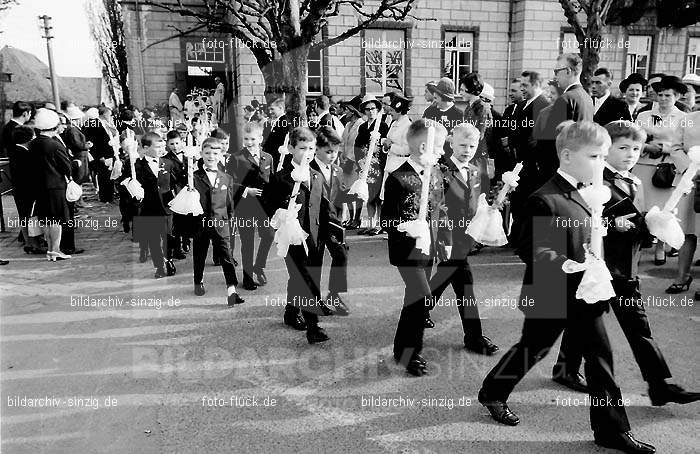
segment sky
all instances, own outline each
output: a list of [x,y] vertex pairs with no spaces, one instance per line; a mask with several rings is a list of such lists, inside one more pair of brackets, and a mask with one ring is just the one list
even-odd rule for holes
[[32,53],[48,65],[46,40],[42,38],[44,29],[40,29],[38,16],[46,14],[52,18],[53,32],[54,38],[52,42],[56,72],[60,76],[101,77],[101,71],[96,59],[96,55],[85,8],[86,2],[100,0],[18,0],[19,5],[14,5],[7,11],[0,13],[0,48],[8,45]]

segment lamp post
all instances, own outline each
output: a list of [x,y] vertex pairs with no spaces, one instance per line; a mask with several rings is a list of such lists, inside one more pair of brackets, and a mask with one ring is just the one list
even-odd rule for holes
[[45,36],[42,37],[46,39],[50,75],[54,104],[58,110],[60,107],[60,101],[58,87],[58,82],[55,70],[51,40],[53,37],[51,34],[52,27],[50,21],[51,21],[51,17],[44,15],[38,17],[43,23],[42,27]]

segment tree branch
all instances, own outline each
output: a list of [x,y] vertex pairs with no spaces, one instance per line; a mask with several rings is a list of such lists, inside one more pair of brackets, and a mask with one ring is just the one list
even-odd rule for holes
[[169,37],[167,37],[159,40],[149,44],[141,50],[142,53],[154,46],[173,39],[186,36],[207,26],[206,24],[199,24],[186,30],[181,30],[176,27],[172,25],[167,26],[179,32]]

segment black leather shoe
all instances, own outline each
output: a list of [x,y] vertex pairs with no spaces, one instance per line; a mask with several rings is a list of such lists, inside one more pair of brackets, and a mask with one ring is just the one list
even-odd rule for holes
[[651,445],[635,439],[631,432],[613,433],[606,433],[606,434],[595,432],[594,435],[595,444],[604,447],[619,450],[629,454],[649,454],[655,452],[655,447]]
[[176,274],[176,268],[172,261],[170,260],[166,260],[165,262],[165,266],[167,274],[167,276],[172,276]]
[[332,307],[334,315],[342,316],[346,316],[350,313],[348,308],[338,293],[329,293],[326,298],[327,304]]
[[235,292],[230,295],[228,295],[227,300],[228,306],[231,307],[235,305],[242,304],[246,301],[242,298]]
[[157,268],[154,277],[157,279],[162,278],[166,276],[166,273],[164,269],[162,268]]
[[294,314],[290,312],[285,312],[284,317],[284,321],[285,325],[291,326],[293,328],[297,330],[306,330],[307,326],[303,318],[300,314]]
[[324,342],[329,340],[329,338],[325,332],[322,328],[316,327],[315,329],[307,331],[306,335],[307,337],[307,341],[311,344],[319,343]]
[[424,328],[433,328],[435,327],[435,323],[432,320],[430,316],[431,315],[427,315],[425,320],[424,323]]
[[464,344],[466,349],[474,352],[480,354],[490,356],[494,354],[499,351],[499,347],[494,344],[488,337],[482,335],[482,336],[476,338],[472,338],[465,336],[464,340]]
[[406,365],[406,372],[414,376],[421,377],[427,374],[427,363],[425,359],[418,353],[414,353],[407,361],[400,356],[402,355],[394,353],[394,357],[395,361],[399,364]]
[[9,261],[8,260],[4,260],[0,259],[0,266],[1,266],[9,264]]
[[250,276],[246,274],[243,279],[243,283],[242,287],[246,290],[250,291],[255,290],[259,287],[258,286]]
[[588,393],[589,390],[584,378],[578,373],[574,375],[570,374],[563,376],[553,378],[553,381],[562,385],[572,390],[583,393]]
[[145,263],[148,259],[148,252],[145,250],[141,250],[140,253],[139,258],[139,262],[141,263]]
[[481,389],[478,395],[478,399],[481,404],[488,409],[493,419],[499,423],[511,426],[518,425],[520,421],[517,415],[510,410],[505,402],[488,400],[486,397],[483,389]]
[[266,285],[268,281],[264,271],[263,269],[259,269],[254,272],[258,279],[257,280],[257,284],[258,286],[262,286]]
[[700,393],[694,392],[688,392],[678,385],[672,384],[668,384],[662,387],[649,387],[649,396],[653,406],[662,406],[670,402],[685,404],[695,402],[700,400]]
[[175,249],[172,254],[172,258],[178,260],[183,260],[187,257],[186,256],[185,252],[181,249]]
[[71,255],[76,255],[84,253],[86,251],[83,249],[66,249],[60,251],[64,253],[64,254]]
[[205,287],[203,283],[195,283],[194,286],[194,292],[196,296],[203,296],[206,292]]
[[182,248],[183,250],[183,252],[188,253],[190,250],[190,243],[188,242],[183,242]]

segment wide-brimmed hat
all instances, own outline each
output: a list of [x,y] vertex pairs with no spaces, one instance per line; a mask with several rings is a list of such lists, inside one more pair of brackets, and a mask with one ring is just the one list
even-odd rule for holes
[[400,113],[405,114],[409,109],[411,101],[407,98],[398,93],[394,93],[390,103],[391,108],[395,110]]
[[434,90],[437,94],[447,98],[453,100],[455,96],[455,86],[453,82],[450,78],[444,77],[438,81]]
[[79,120],[83,118],[84,114],[77,106],[73,105],[66,108],[65,114],[69,120]]
[[679,77],[675,76],[667,76],[662,77],[660,82],[652,84],[652,87],[657,94],[662,91],[671,89],[681,94],[685,94],[688,90],[686,86]]
[[682,80],[684,84],[692,85],[698,87],[700,87],[700,76],[697,76],[699,75],[693,73],[689,73],[684,76]]
[[360,108],[363,99],[359,96],[354,96],[351,100],[347,101],[342,101],[339,103],[354,113],[359,117],[363,116],[362,115]]
[[381,110],[382,106],[381,102],[374,97],[373,95],[367,94],[362,100],[359,107],[360,107],[360,111],[364,111],[368,103],[373,103],[377,106],[377,110]]
[[485,98],[489,100],[489,102],[493,102],[495,99],[495,91],[493,86],[485,82],[482,90],[480,94],[480,96]]
[[60,121],[58,114],[53,110],[45,108],[41,108],[36,111],[34,119],[34,127],[39,130],[43,131],[55,129],[59,125]]
[[643,91],[648,84],[647,79],[640,74],[635,72],[631,74],[626,78],[620,82],[619,87],[621,92],[624,93],[626,92],[630,85],[637,84],[641,84]]

